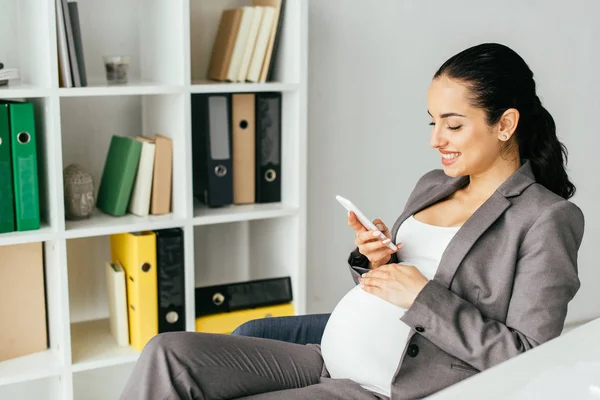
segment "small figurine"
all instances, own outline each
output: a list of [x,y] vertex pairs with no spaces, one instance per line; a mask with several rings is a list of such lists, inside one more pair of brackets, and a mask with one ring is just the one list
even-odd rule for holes
[[86,171],[79,164],[70,164],[64,171],[63,177],[64,185],[65,217],[69,220],[76,220],[88,218],[95,208],[94,185],[94,181],[92,175]]

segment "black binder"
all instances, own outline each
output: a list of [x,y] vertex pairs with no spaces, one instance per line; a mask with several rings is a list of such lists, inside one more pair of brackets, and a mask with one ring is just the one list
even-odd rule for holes
[[266,92],[264,93],[256,93],[256,103],[255,108],[256,116],[255,120],[256,146],[256,187],[255,194],[257,203],[281,202],[281,196],[281,93],[275,92]]
[[159,332],[186,331],[185,299],[184,243],[183,232],[181,228],[155,230],[156,238],[158,290],[158,326]]
[[215,207],[233,204],[233,171],[232,148],[231,107],[231,94],[225,93],[221,94],[192,94],[191,101],[192,142],[193,154],[193,185],[194,197],[210,207]]
[[291,282],[290,277],[282,277],[268,279],[256,280],[203,287],[197,287],[195,290],[195,311],[196,317],[224,312],[281,304],[293,301]]

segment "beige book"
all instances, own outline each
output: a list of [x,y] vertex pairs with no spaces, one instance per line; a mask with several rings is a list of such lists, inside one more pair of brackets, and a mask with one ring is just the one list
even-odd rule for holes
[[254,7],[246,6],[242,8],[242,16],[240,24],[232,53],[232,55],[227,74],[227,80],[232,82],[236,81],[238,76],[247,41],[248,41],[249,33],[253,21]]
[[272,26],[270,35],[261,71],[259,79],[259,82],[266,82],[267,76],[269,69],[273,52],[275,39],[277,31],[278,25],[282,23],[281,18],[280,19],[281,14],[282,0],[253,0],[253,6],[270,6],[275,8],[275,20]]
[[252,82],[258,82],[264,60],[269,38],[275,15],[275,9],[272,7],[265,7],[263,16],[256,41],[255,47],[251,59],[250,65],[246,80]]
[[232,94],[232,129],[233,151],[233,190],[234,204],[255,203],[255,96],[252,92],[247,94]]
[[129,344],[128,311],[126,288],[126,279],[125,272],[120,263],[118,261],[113,263],[106,262],[105,267],[105,272],[109,310],[109,323],[111,333],[119,347],[127,347]]
[[142,142],[142,148],[135,181],[129,205],[129,211],[136,215],[144,217],[149,214],[150,204],[153,176],[153,172],[155,160],[155,143],[150,141],[144,140],[144,138],[138,137],[137,140]]
[[0,319],[2,323],[0,330],[0,362],[46,350],[48,346],[47,331],[47,320],[45,294],[44,265],[42,242],[24,244],[0,246]]
[[172,176],[173,150],[172,139],[157,133],[153,138],[142,136],[138,137],[139,139],[150,142],[155,144],[154,159],[154,164],[150,202],[150,214],[155,215],[171,213],[172,185]]
[[255,47],[259,29],[261,24],[264,13],[264,7],[256,6],[254,9],[253,17],[242,59],[239,71],[237,78],[237,81],[241,82],[245,82],[247,75],[252,55]]
[[228,70],[231,60],[233,51],[243,12],[240,7],[235,9],[228,9],[223,11],[221,17],[218,30],[213,45],[208,72],[208,78],[210,79],[222,81],[226,80]]
[[167,214],[171,212],[172,188],[172,176],[173,148],[172,139],[159,134],[157,134],[154,139],[156,144],[155,157],[155,164],[151,200],[151,206],[150,213],[154,215],[159,214]]

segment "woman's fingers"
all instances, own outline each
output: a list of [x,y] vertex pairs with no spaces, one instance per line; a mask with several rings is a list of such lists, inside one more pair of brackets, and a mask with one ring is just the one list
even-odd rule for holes
[[348,225],[354,230],[358,233],[367,231],[367,230],[358,220],[354,212],[350,211],[349,213],[348,211]]
[[381,219],[378,218],[373,221],[373,222],[377,227],[386,237],[391,238],[391,235],[388,228],[387,227],[383,222]]

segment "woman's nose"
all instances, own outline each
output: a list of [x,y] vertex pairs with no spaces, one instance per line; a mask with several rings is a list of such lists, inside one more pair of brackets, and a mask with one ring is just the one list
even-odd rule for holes
[[441,147],[444,143],[444,139],[436,126],[434,126],[431,133],[430,141],[430,145],[432,148],[436,148]]

